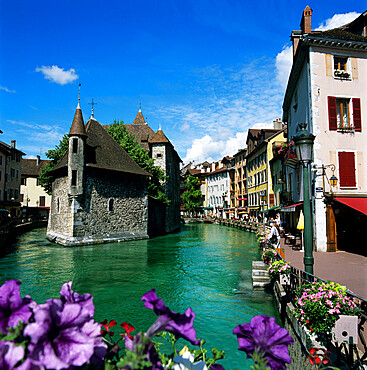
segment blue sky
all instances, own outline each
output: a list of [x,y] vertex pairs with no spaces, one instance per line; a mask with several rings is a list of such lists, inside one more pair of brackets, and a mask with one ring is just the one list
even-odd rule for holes
[[266,127],[282,115],[282,100],[291,60],[289,35],[293,29],[298,30],[303,9],[308,5],[313,9],[312,28],[337,26],[347,23],[367,8],[366,1],[357,0],[340,4],[323,1],[255,1],[178,0],[90,1],[49,0],[25,1],[0,1],[0,118],[1,140],[8,143],[15,138],[18,147],[30,157],[41,154],[54,147],[62,136],[69,131],[77,103],[78,84],[81,83],[81,105],[85,122],[91,115],[91,98],[95,100],[95,118],[102,124],[109,124],[118,119],[132,124],[141,103],[143,113],[153,130],[157,130],[160,125],[184,161],[217,160],[225,155],[231,155],[244,146],[248,129],[252,127]]

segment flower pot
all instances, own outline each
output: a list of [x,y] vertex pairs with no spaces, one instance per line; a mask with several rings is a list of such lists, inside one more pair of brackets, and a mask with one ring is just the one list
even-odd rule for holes
[[339,344],[345,342],[349,343],[350,338],[352,338],[354,344],[358,344],[358,316],[354,316],[340,315],[340,318],[336,322],[334,327],[332,330],[333,335],[335,339]]
[[285,274],[281,274],[279,277],[280,284],[283,285],[290,285],[290,276]]

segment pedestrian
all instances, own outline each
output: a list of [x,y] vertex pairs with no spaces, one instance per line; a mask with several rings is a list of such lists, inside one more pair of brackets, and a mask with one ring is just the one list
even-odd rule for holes
[[267,238],[270,242],[273,248],[279,248],[280,244],[280,236],[279,229],[278,225],[274,222],[271,222],[270,224],[271,228],[270,232],[267,237]]

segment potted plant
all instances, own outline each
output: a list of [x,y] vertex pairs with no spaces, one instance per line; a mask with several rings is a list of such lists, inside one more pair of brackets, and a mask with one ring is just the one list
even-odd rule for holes
[[263,250],[262,256],[262,260],[265,264],[269,264],[276,260],[277,256],[277,252],[275,249],[271,248],[267,248]]
[[348,296],[345,288],[336,283],[328,281],[327,283],[318,281],[312,283],[303,285],[298,288],[296,292],[297,297],[295,301],[296,310],[295,314],[301,324],[313,333],[320,337],[331,339],[331,335],[332,329],[341,315],[346,315],[350,316],[355,315],[359,312],[359,304],[357,300]]
[[278,275],[280,279],[280,283],[283,285],[288,284],[290,283],[290,279],[291,267],[286,261],[282,260],[276,260],[271,263],[268,268],[268,273],[272,280],[275,280]]

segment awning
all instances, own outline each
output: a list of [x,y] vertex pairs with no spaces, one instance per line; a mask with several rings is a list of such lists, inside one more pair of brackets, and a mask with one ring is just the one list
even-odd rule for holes
[[264,211],[264,212],[268,212],[268,211],[281,209],[281,206],[274,206],[265,210]]
[[354,209],[366,215],[367,215],[367,198],[355,197],[334,197],[334,201],[335,200],[348,206],[349,207]]
[[283,207],[282,206],[281,212],[295,212],[296,207],[303,204],[303,202],[299,202],[301,203],[297,203],[289,206]]
[[235,213],[235,211],[226,211],[228,212],[224,212],[227,213]]

